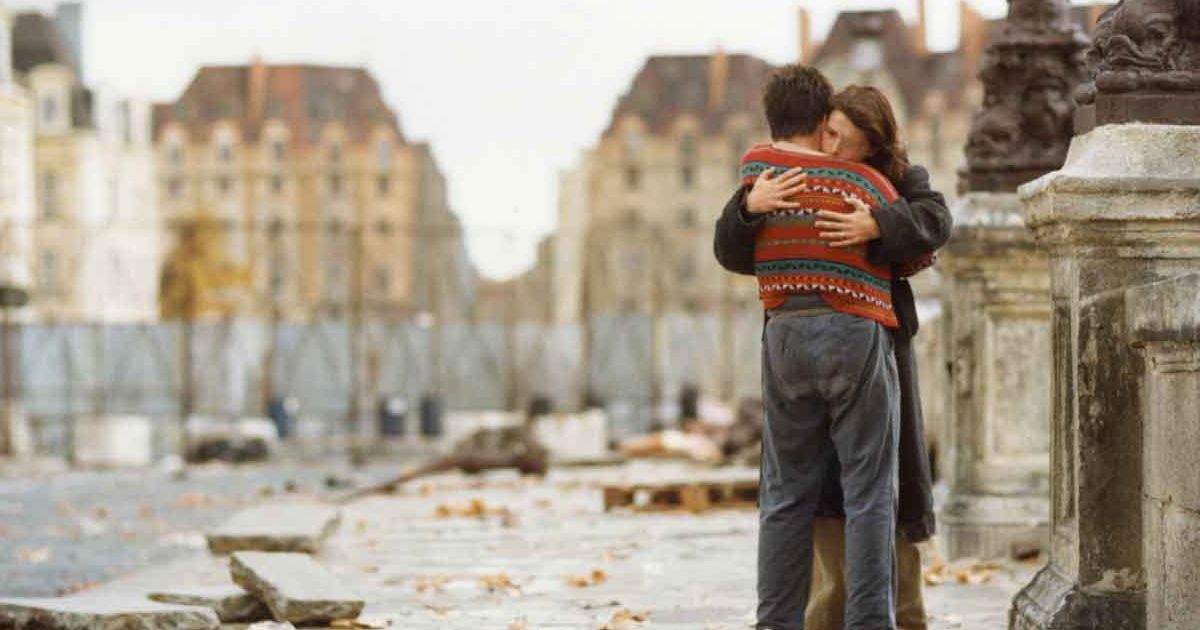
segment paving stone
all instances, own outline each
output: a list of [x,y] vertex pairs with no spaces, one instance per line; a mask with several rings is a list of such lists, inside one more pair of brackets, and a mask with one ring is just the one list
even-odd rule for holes
[[233,581],[265,602],[276,620],[302,624],[322,623],[334,620],[357,618],[366,603],[359,594],[351,592],[344,584],[344,579],[337,576],[306,554],[296,553],[242,552],[233,553],[229,563]]
[[247,627],[247,630],[295,630],[295,626],[293,624],[286,622],[279,622],[270,621],[264,622],[255,623]]
[[238,550],[316,553],[324,540],[335,531],[340,521],[340,511],[335,507],[314,503],[276,503],[254,507],[240,512],[206,536],[210,551],[217,555],[225,555]]
[[239,586],[230,584],[223,586],[204,586],[188,587],[152,592],[147,595],[153,601],[164,603],[206,607],[214,610],[222,623],[247,623],[271,619],[271,613],[265,604]]
[[218,630],[220,624],[215,612],[208,608],[157,603],[138,597],[103,597],[80,595],[71,597],[42,599],[20,598],[0,600],[0,630],[124,630],[130,628],[141,630]]

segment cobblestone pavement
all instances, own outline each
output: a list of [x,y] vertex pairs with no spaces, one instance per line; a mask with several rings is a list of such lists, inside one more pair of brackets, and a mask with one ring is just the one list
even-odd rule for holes
[[[401,494],[365,498],[346,507],[342,526],[318,558],[368,595],[367,615],[390,619],[396,629],[599,629],[622,611],[648,614],[648,622],[610,627],[704,630],[746,628],[752,625],[756,515],[751,511],[711,512],[703,515],[602,513],[600,484],[618,480],[691,479],[714,472],[663,463],[634,463],[621,468],[557,470],[544,480],[527,480],[500,473],[474,480],[450,474],[408,486]],[[1002,628],[1011,595],[1032,575],[1033,567],[1023,565],[997,571],[985,585],[947,584],[926,589],[933,630]],[[175,583],[219,583],[228,579],[224,561],[200,554],[103,586],[102,590],[129,592]]]
[[227,518],[235,510],[270,495],[277,496],[291,492],[320,494],[327,492],[326,479],[346,480],[370,474],[360,471],[350,472],[344,464],[330,462],[322,464],[279,463],[238,467],[222,466],[194,467],[181,477],[160,469],[109,472],[73,471],[19,478],[0,477],[0,596],[51,596],[78,590],[146,567],[190,555],[205,547],[201,531]]

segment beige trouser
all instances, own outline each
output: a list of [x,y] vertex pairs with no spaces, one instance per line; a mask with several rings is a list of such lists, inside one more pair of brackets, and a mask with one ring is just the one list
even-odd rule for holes
[[[846,595],[844,549],[844,519],[819,517],[814,520],[813,554],[813,570],[810,595],[805,617],[805,630],[843,630]],[[926,630],[927,624],[922,592],[923,581],[920,554],[917,546],[904,540],[903,536],[896,535],[897,598],[896,622],[898,630]]]

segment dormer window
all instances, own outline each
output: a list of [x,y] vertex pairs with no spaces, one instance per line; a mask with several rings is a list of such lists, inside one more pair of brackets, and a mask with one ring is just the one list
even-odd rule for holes
[[376,157],[378,164],[381,169],[387,169],[391,164],[392,150],[391,142],[387,139],[381,139],[378,143],[376,149]]
[[228,141],[221,141],[217,149],[217,155],[218,161],[224,164],[229,163],[232,159],[232,147]]
[[41,105],[41,116],[42,124],[46,126],[50,126],[55,124],[58,117],[59,107],[58,98],[52,95],[48,95],[42,98]]

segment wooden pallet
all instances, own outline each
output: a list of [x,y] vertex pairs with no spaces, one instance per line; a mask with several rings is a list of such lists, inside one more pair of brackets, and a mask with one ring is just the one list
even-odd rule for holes
[[621,508],[628,508],[638,512],[687,511],[695,513],[716,509],[754,509],[757,505],[759,484],[757,479],[702,481],[682,483],[653,483],[618,485],[608,485],[603,488],[604,510],[609,511]]

